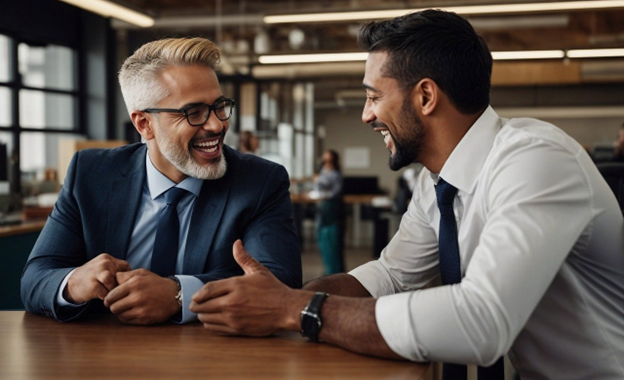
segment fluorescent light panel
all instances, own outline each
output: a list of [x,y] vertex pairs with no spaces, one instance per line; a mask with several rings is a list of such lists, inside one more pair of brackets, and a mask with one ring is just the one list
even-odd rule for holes
[[[624,57],[624,49],[578,49],[565,52],[562,50],[546,50],[524,51],[504,51],[492,52],[492,56],[494,60],[521,60],[544,59],[581,58],[597,58]],[[282,55],[261,55],[258,59],[260,64],[282,64],[305,63],[332,62],[341,62],[364,61],[368,58],[368,53],[364,52],[357,52],[353,53],[310,54]]]
[[[505,4],[479,5],[442,8],[442,9],[464,15],[475,15],[528,13],[556,11],[571,11],[616,8],[624,8],[624,0],[594,0],[592,1],[574,1],[539,3]],[[268,24],[287,23],[326,22],[367,20],[391,18],[426,9],[425,7],[418,9],[403,9],[368,11],[346,12],[318,13],[279,15],[269,15],[264,17],[264,22]]]
[[568,58],[591,58],[614,57],[624,57],[624,49],[578,49],[574,50],[570,50],[566,53]]
[[557,59],[564,58],[565,54],[563,50],[540,50],[536,51],[500,51],[491,53],[494,60],[519,60],[542,59]]
[[58,0],[73,5],[91,12],[99,14],[105,17],[112,17],[138,26],[143,27],[150,27],[154,25],[154,19],[148,16],[130,9],[108,1],[102,0]]
[[369,53],[363,52],[358,52],[354,53],[342,53],[320,54],[307,54],[285,55],[267,55],[259,56],[258,60],[262,64],[271,64],[294,63],[306,63],[329,62],[340,62],[363,61],[367,59]]

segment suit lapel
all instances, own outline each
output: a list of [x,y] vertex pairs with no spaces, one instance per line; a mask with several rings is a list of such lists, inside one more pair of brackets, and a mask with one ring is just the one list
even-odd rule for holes
[[208,180],[204,181],[200,195],[196,201],[190,223],[184,260],[183,270],[183,274],[195,274],[202,273],[218,227],[224,211],[228,196],[230,187],[225,178],[217,180]]
[[106,252],[117,258],[125,259],[127,254],[127,250],[142,195],[142,189],[145,182],[146,173],[145,164],[146,147],[144,146],[135,151],[128,159],[128,164],[120,167],[121,175],[112,183],[109,205],[108,223],[106,243]]

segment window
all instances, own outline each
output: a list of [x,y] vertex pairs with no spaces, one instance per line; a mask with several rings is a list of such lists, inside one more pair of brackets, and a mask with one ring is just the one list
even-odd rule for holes
[[26,194],[31,182],[41,177],[45,169],[57,166],[58,140],[65,137],[70,138],[84,136],[84,131],[81,127],[79,111],[79,102],[82,95],[78,81],[78,51],[74,48],[52,44],[28,42],[10,36],[0,35],[0,134],[6,146],[8,156],[19,156],[19,160],[10,160],[12,166],[9,171],[20,175],[19,179],[11,178],[11,192]]

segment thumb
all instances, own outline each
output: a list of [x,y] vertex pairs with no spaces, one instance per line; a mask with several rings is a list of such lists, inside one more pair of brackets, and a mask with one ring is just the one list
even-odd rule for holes
[[245,249],[240,238],[234,243],[233,250],[233,257],[240,267],[244,270],[245,274],[251,274],[259,271],[266,270],[261,264],[252,257],[249,254]]
[[121,285],[122,284],[126,282],[131,278],[134,277],[135,273],[134,271],[128,271],[124,272],[118,272],[116,273],[116,277],[117,283]]

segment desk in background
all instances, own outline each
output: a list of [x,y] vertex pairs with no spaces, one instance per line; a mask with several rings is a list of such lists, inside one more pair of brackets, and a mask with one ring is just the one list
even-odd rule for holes
[[23,222],[20,224],[0,227],[0,310],[16,310],[24,308],[20,297],[20,280],[22,272],[28,257],[42,229],[45,224],[45,220]]
[[[351,244],[355,247],[360,247],[362,242],[361,233],[361,225],[362,205],[371,205],[373,198],[381,197],[381,194],[345,194],[343,197],[343,202],[348,205],[351,205],[353,209],[352,238]],[[310,198],[305,194],[291,194],[291,201],[293,205],[293,212],[297,230],[300,235],[300,240],[302,240],[302,222],[304,217],[303,206],[316,203],[319,201]],[[376,252],[377,256],[380,252]]]
[[422,379],[429,366],[425,364],[379,359],[355,354],[331,345],[310,343],[295,333],[285,333],[269,338],[225,337],[207,332],[200,323],[184,325],[134,326],[121,324],[114,316],[101,316],[68,323],[59,323],[49,318],[22,312],[6,312],[0,312],[0,379],[65,379],[178,379],[299,379],[370,379],[415,380]]

